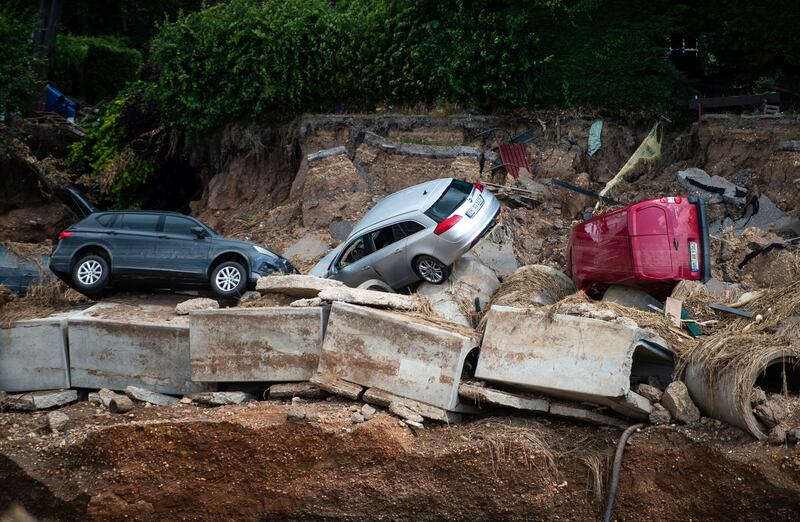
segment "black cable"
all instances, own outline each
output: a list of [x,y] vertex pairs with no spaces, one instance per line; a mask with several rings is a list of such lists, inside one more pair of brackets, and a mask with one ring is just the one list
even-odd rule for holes
[[630,437],[635,431],[644,427],[645,423],[640,423],[629,426],[621,435],[617,445],[612,471],[612,476],[607,499],[607,503],[604,518],[604,522],[610,522],[613,513],[615,502],[622,460],[626,443]]

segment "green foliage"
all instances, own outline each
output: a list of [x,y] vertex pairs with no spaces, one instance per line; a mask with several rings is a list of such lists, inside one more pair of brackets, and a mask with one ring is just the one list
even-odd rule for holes
[[105,105],[103,112],[97,120],[87,127],[87,132],[82,140],[71,145],[69,152],[63,163],[64,168],[74,175],[88,175],[97,179],[104,193],[114,208],[129,208],[137,206],[139,201],[138,192],[147,182],[155,171],[155,159],[152,152],[136,153],[131,146],[131,142],[137,132],[131,128],[130,122],[142,109],[148,95],[149,84],[142,82],[135,82],[123,89],[115,99]]
[[125,46],[125,42],[122,38],[109,36],[93,37],[66,35],[58,35],[55,52],[50,61],[50,79],[56,82],[60,89],[71,96],[84,97],[92,101],[111,98],[127,83],[136,79],[142,65],[142,57],[139,51]]
[[31,108],[40,91],[35,69],[37,62],[31,51],[31,44],[30,37],[34,24],[30,21],[17,19],[10,9],[3,6],[0,10],[0,112],[9,115],[17,111],[24,112]]

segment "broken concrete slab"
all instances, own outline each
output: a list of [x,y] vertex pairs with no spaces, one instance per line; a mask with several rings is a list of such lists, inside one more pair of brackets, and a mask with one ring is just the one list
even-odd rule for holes
[[657,388],[648,384],[642,383],[637,386],[635,391],[640,395],[651,401],[653,403],[659,403],[663,395],[663,392]]
[[322,300],[332,302],[342,302],[372,307],[411,311],[419,309],[421,305],[421,301],[419,297],[399,294],[392,294],[379,291],[355,288],[351,288],[343,286],[335,288],[328,288],[320,292],[319,296]]
[[322,306],[326,303],[318,297],[313,298],[302,298],[291,302],[289,306],[294,307],[300,308],[311,307],[317,307]]
[[653,310],[647,306],[652,305],[658,308],[663,308],[663,304],[646,292],[640,289],[619,285],[611,285],[606,291],[601,301],[608,302],[612,302],[624,306],[648,312]]
[[654,375],[668,379],[672,371],[673,359],[665,341],[652,332],[616,322],[559,314],[549,315],[540,311],[494,305],[487,315],[487,321],[475,378],[519,387],[548,395],[579,401],[586,401],[608,406],[621,414],[640,419],[646,419],[651,409],[650,401],[630,390],[631,380],[644,380],[649,376]]
[[177,304],[175,308],[175,313],[178,315],[188,315],[190,312],[195,311],[211,309],[219,309],[219,303],[213,299],[207,298],[194,298]]
[[197,382],[271,382],[304,381],[310,379],[316,370],[327,323],[328,309],[324,307],[295,308],[291,307],[273,307],[269,308],[240,308],[195,312],[190,315],[190,333],[189,337],[191,373],[192,379]]
[[452,411],[459,411],[458,388],[466,357],[479,343],[456,329],[449,329],[421,319],[393,312],[336,302],[332,307],[320,360],[319,371],[363,386],[378,388],[400,396]]
[[733,227],[737,236],[741,236],[748,227],[755,227],[765,231],[774,230],[776,234],[783,235],[796,236],[800,235],[800,219],[787,214],[776,206],[766,195],[762,194],[758,200],[758,212],[753,214],[749,207],[746,215],[736,220],[726,218],[712,222],[709,226],[709,233],[713,235],[721,235],[726,227]]
[[130,398],[141,402],[145,402],[159,406],[166,406],[176,404],[180,402],[178,398],[159,393],[146,389],[134,386],[127,386],[125,389],[125,394]]
[[192,381],[189,360],[189,317],[173,315],[175,303],[135,304],[120,302],[103,302],[68,318],[69,355],[72,386],[86,388],[123,390],[129,385],[151,389],[158,392],[180,394],[214,390],[214,386]]
[[236,391],[229,391],[227,392],[205,392],[195,393],[190,395],[191,400],[197,403],[201,404],[214,406],[229,405],[233,404],[236,405],[257,400],[256,397],[248,393]]
[[740,205],[744,204],[747,193],[747,189],[736,185],[724,178],[717,175],[711,176],[701,169],[697,168],[689,168],[684,170],[678,171],[677,176],[678,182],[689,190],[690,195],[702,197],[706,202],[711,204],[725,202]]
[[67,316],[55,316],[48,318],[13,322],[10,328],[0,328],[0,389],[10,392],[19,392],[44,389],[67,388],[71,386],[69,371],[66,328]]
[[421,423],[425,420],[421,415],[402,402],[394,401],[388,405],[389,412],[407,421]]
[[474,257],[493,270],[499,278],[504,278],[516,271],[520,266],[514,251],[513,242],[511,238],[511,233],[506,226],[497,226],[474,246],[467,255]]
[[275,384],[270,387],[268,393],[270,399],[290,399],[294,397],[299,397],[305,399],[320,399],[325,398],[328,394],[316,385],[309,382],[300,382],[298,383],[289,383]]
[[550,414],[553,415],[572,419],[594,424],[607,425],[625,429],[630,424],[621,419],[602,414],[574,403],[552,401],[550,407]]
[[672,381],[666,388],[661,399],[661,403],[667,410],[673,418],[686,424],[694,424],[700,420],[700,414],[699,410],[690,397],[687,386],[681,381]]
[[359,400],[364,392],[364,387],[360,385],[352,383],[329,374],[316,374],[309,379],[311,383],[316,385],[321,389],[333,395],[346,398],[353,400]]
[[43,410],[67,405],[78,400],[77,390],[44,390],[21,394],[7,395],[3,397],[0,405],[10,410],[25,411]]
[[423,281],[417,288],[418,293],[428,298],[434,311],[446,320],[469,327],[473,327],[473,321],[470,315],[466,314],[464,309],[475,311],[475,303],[477,299],[482,310],[501,284],[494,271],[473,257],[465,256],[455,262],[447,284],[435,285]]
[[301,298],[314,298],[323,290],[334,288],[341,288],[345,287],[344,283],[335,280],[306,275],[273,275],[259,278],[256,284],[256,290],[263,295],[270,293],[278,293]]
[[377,388],[368,388],[363,394],[361,400],[370,404],[383,407],[388,408],[391,403],[401,403],[428,419],[448,423],[454,423],[461,422],[464,417],[462,414],[453,412],[414,400],[396,395]]

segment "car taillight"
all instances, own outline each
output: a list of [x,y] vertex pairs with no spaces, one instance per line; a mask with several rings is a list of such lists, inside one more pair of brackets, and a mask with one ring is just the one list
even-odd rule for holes
[[438,224],[435,228],[434,232],[436,235],[440,235],[450,229],[461,220],[462,216],[460,215],[453,215]]
[[480,192],[482,192],[484,187],[483,186],[482,184],[478,183],[473,183],[473,186]]
[[66,231],[62,231],[59,235],[58,237],[59,241],[65,239],[65,238],[73,235],[74,233],[75,232]]
[[680,196],[676,196],[678,197],[671,197],[661,198],[660,202],[665,203],[671,203],[680,204],[682,200]]

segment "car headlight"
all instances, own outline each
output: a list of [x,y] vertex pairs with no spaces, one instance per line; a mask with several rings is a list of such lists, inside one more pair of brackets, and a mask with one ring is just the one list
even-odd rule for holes
[[265,248],[261,247],[257,245],[253,245],[254,249],[260,254],[275,258],[278,258],[277,254]]

